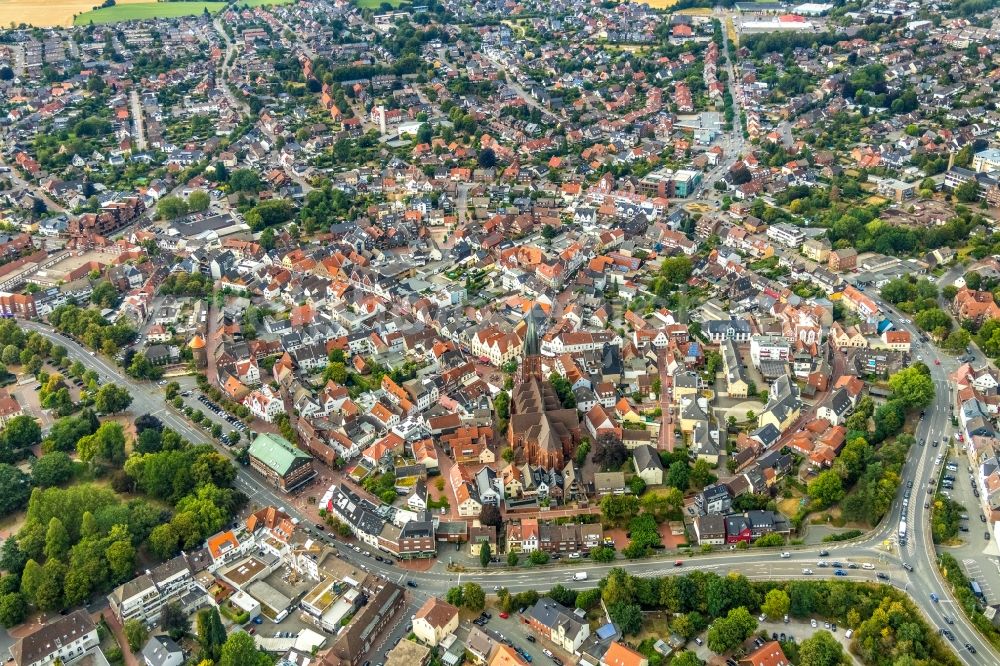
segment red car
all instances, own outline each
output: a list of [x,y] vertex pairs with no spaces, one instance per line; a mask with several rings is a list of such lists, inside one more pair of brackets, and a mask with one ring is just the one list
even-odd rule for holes
[[506,612],[501,612],[499,615],[499,617],[503,619],[507,619],[509,618],[509,614]]
[[935,365],[940,365],[940,361],[939,359],[935,359]]
[[683,560],[676,560],[674,564],[675,567],[678,567],[683,566]]

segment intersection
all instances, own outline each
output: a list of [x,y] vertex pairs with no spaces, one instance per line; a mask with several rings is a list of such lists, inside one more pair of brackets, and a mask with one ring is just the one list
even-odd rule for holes
[[[448,571],[442,564],[427,572],[405,571],[395,566],[388,566],[345,547],[337,548],[339,556],[400,585],[411,579],[418,587],[409,590],[409,603],[401,618],[407,618],[430,596],[443,597],[449,588],[466,582],[477,582],[489,593],[495,588],[505,588],[513,593],[534,589],[543,591],[558,583],[577,590],[595,586],[612,568],[621,568],[636,576],[679,575],[698,569],[724,575],[733,571],[754,580],[833,577],[833,569],[816,567],[820,550],[830,550],[830,560],[874,564],[877,570],[851,569],[847,579],[875,582],[878,571],[889,575],[891,584],[908,594],[933,627],[945,627],[944,614],[954,619],[955,649],[963,664],[1000,664],[1000,653],[987,643],[966,618],[938,571],[927,512],[919,496],[937,470],[932,460],[940,449],[921,444],[937,438],[945,443],[952,435],[950,398],[947,377],[957,363],[929,345],[918,347],[928,365],[937,391],[914,433],[918,443],[911,448],[901,478],[913,481],[913,497],[905,514],[910,531],[906,546],[884,549],[885,542],[894,544],[898,525],[903,516],[902,499],[907,485],[902,483],[889,513],[877,527],[855,541],[790,548],[791,558],[783,559],[773,550],[730,550],[686,557],[682,566],[675,566],[675,555],[652,559],[620,560],[610,564],[566,563],[531,569],[498,567],[494,569],[464,572]],[[19,322],[25,329],[39,332],[48,339],[67,348],[70,357],[100,374],[102,381],[111,381],[128,389],[133,395],[132,412],[152,414],[190,441],[204,441],[205,436],[164,404],[163,394],[154,383],[134,380],[121,373],[120,369],[47,326],[34,322]],[[281,506],[294,518],[307,521],[285,497],[263,483],[249,468],[237,465],[237,486],[259,504]],[[883,310],[892,314],[898,328],[909,331],[916,341],[921,333],[910,324],[901,323],[902,316],[886,303],[878,301]],[[407,631],[402,619],[392,626],[381,645],[388,646]],[[573,571],[587,570],[589,580],[573,581]],[[968,642],[978,651],[973,655],[961,647]],[[930,600],[931,592],[941,598],[939,604]],[[802,575],[804,567],[813,569],[812,576]],[[325,537],[336,546],[339,542],[329,535]],[[913,572],[903,568],[903,562],[913,567]]]

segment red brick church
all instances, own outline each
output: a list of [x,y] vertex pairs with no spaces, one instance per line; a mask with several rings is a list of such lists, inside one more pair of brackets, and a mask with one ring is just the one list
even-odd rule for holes
[[527,463],[547,469],[562,469],[573,455],[581,437],[579,414],[575,408],[563,408],[555,390],[543,376],[534,312],[529,312],[524,347],[524,359],[514,386],[508,437],[508,441],[515,453],[516,460],[521,463]]

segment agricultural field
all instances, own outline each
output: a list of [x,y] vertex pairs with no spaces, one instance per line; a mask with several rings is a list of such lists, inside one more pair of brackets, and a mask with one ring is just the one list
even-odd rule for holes
[[405,4],[409,4],[408,0],[356,0],[356,5],[362,9],[379,10],[382,4],[385,3],[390,5],[394,8],[397,8]]
[[93,10],[79,15],[74,19],[74,24],[79,25],[111,23],[134,20],[161,18],[173,18],[196,15],[206,11],[213,14],[226,7],[225,3],[218,2],[186,1],[184,2],[141,2],[129,4],[119,4],[115,6]]
[[[72,25],[75,15],[90,11],[94,7],[100,4],[100,0],[47,0],[43,2],[36,0],[0,0],[0,26],[8,27],[12,25],[16,26],[22,23],[38,27],[51,27]],[[118,4],[128,4],[138,2],[148,2],[148,0],[118,0]]]
[[238,0],[237,5],[239,7],[253,7],[275,5],[281,5],[292,4],[296,0]]
[[677,0],[632,0],[644,4],[645,4],[654,9],[668,9],[676,4]]

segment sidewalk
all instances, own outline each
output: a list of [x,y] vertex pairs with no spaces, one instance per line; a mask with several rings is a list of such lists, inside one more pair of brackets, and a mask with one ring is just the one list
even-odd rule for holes
[[103,616],[121,648],[124,662],[126,666],[142,666],[139,660],[131,652],[122,626],[111,611],[108,609],[99,614]]

